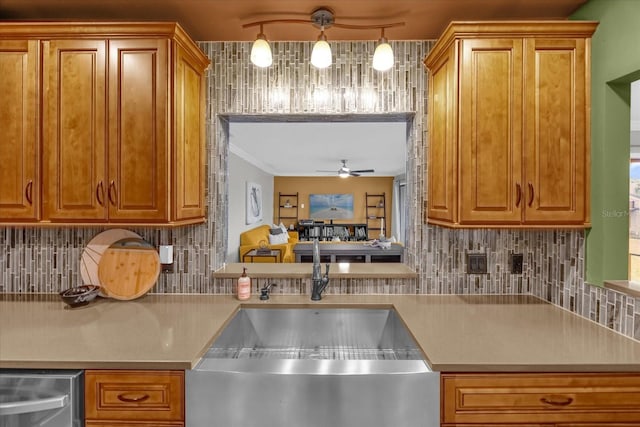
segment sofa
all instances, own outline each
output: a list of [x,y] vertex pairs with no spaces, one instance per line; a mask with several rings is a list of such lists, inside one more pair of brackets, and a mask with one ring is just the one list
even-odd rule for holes
[[[283,263],[292,263],[296,260],[292,249],[299,240],[298,231],[288,231],[289,236],[288,243],[284,244],[269,244],[270,225],[263,225],[258,227],[248,230],[240,234],[240,239],[239,256],[240,262],[243,262],[243,256],[252,250],[260,248],[260,242],[264,241],[269,249],[281,251],[278,260]],[[253,258],[253,262],[273,262],[273,258],[263,258]]]

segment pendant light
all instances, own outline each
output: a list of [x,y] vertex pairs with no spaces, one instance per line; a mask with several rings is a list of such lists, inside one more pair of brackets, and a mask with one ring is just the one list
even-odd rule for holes
[[330,46],[324,33],[324,26],[321,27],[321,32],[316,42],[313,47],[310,61],[313,66],[317,68],[321,69],[329,67],[332,63],[332,54]]
[[272,66],[272,54],[270,46],[263,32],[263,26],[264,25],[260,24],[260,32],[257,37],[252,46],[250,57],[251,62],[255,65],[262,68]]
[[284,18],[278,18],[247,23],[242,28],[260,26],[260,32],[253,44],[251,51],[251,62],[258,67],[269,67],[272,63],[272,55],[270,46],[263,32],[263,25],[270,24],[311,24],[321,30],[316,42],[313,46],[310,61],[313,66],[321,69],[329,67],[332,63],[332,53],[324,30],[334,27],[350,30],[368,30],[381,29],[382,33],[374,53],[373,62],[374,70],[385,71],[391,68],[394,62],[393,51],[384,34],[385,28],[404,26],[405,22],[367,25],[336,23],[334,19],[333,11],[327,8],[318,8],[312,12],[310,19]]
[[381,30],[381,35],[374,53],[372,64],[373,68],[378,71],[386,71],[393,67],[394,62],[394,58],[393,51],[388,41],[384,36],[384,27]]

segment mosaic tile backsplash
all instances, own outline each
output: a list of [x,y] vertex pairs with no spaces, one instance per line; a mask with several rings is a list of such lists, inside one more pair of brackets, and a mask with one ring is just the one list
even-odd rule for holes
[[[274,65],[267,69],[259,69],[249,62],[250,42],[201,42],[200,46],[213,62],[208,72],[207,114],[208,196],[208,218],[206,224],[167,230],[144,228],[132,229],[153,244],[174,244],[176,272],[162,275],[153,293],[231,293],[231,281],[213,281],[210,273],[223,265],[227,235],[227,191],[228,118],[239,115],[414,113],[407,149],[407,188],[409,204],[407,263],[419,273],[418,280],[399,281],[373,280],[343,280],[330,292],[341,293],[496,294],[532,294],[591,319],[628,336],[640,338],[640,300],[584,284],[584,233],[579,231],[452,230],[422,224],[428,132],[426,128],[427,82],[422,60],[434,43],[430,41],[412,41],[392,42],[396,60],[393,70],[383,73],[374,71],[371,66],[375,42],[330,42],[334,55],[334,63],[329,69],[317,70],[308,64],[312,42],[272,42]],[[0,228],[0,293],[52,293],[78,284],[80,256],[85,245],[104,228],[62,229]],[[484,275],[469,275],[464,272],[466,252],[487,253],[489,272]],[[284,281],[278,289],[279,293],[308,293],[307,284],[300,281]],[[524,274],[514,275],[507,270],[511,253],[524,254]]]

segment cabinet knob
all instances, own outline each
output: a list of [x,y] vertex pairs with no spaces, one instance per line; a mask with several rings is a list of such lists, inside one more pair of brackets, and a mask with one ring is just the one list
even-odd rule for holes
[[516,207],[519,207],[521,200],[522,196],[522,192],[521,185],[518,183],[516,183]]

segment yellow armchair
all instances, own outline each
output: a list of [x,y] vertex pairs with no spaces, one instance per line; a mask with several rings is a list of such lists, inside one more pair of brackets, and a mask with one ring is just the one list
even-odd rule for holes
[[[279,244],[273,245],[269,244],[269,235],[270,225],[263,225],[244,232],[240,234],[240,239],[239,256],[240,262],[243,262],[243,258],[245,254],[254,249],[260,248],[260,242],[262,241],[266,242],[268,248],[280,251],[280,257],[279,262],[286,263],[293,263],[295,259],[293,248],[299,239],[298,232],[294,231],[289,231],[289,239],[287,244]],[[271,258],[265,258],[263,262],[271,262]],[[260,262],[256,258],[254,262]]]

